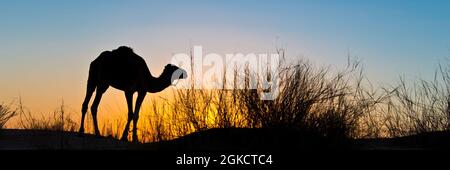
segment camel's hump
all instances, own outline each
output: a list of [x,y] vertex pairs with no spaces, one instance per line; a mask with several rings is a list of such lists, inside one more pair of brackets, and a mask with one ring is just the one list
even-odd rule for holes
[[134,53],[132,48],[125,46],[120,46],[120,47],[114,50],[113,51],[113,52],[124,53]]
[[111,51],[103,51],[100,55],[100,56],[96,58],[93,62],[96,63],[108,61],[111,62],[121,62],[115,60],[121,60],[125,59],[130,60],[130,59],[135,61],[138,62],[146,64],[144,59],[138,55],[134,53],[132,48],[125,46],[120,46],[120,47]]

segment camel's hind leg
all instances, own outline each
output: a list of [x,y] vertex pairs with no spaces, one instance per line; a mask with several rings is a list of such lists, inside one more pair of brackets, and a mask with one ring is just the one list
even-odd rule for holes
[[84,132],[84,122],[87,111],[88,105],[91,97],[95,90],[95,85],[94,87],[90,87],[88,86],[85,99],[82,106],[82,114],[80,126],[79,133],[79,135],[82,135]]
[[82,114],[80,126],[79,133],[79,135],[83,135],[84,131],[84,122],[88,107],[88,106],[90,99],[96,88],[97,83],[95,79],[97,77],[93,74],[95,74],[95,70],[93,66],[91,65],[89,72],[88,80],[87,85],[86,95],[84,101],[82,105]]

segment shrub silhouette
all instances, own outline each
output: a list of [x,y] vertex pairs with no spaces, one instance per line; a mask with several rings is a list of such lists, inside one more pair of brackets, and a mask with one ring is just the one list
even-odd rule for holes
[[0,129],[4,128],[5,124],[13,117],[16,115],[16,111],[12,110],[10,107],[3,104],[0,104]]

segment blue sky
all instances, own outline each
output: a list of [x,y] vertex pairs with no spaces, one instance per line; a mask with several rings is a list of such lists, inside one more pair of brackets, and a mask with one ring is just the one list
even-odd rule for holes
[[138,54],[142,55],[151,69],[156,75],[169,60],[173,53],[186,52],[190,45],[202,45],[206,52],[226,53],[231,52],[273,52],[276,47],[285,47],[288,55],[293,60],[304,57],[319,65],[345,66],[347,54],[359,56],[365,66],[369,79],[376,83],[383,84],[393,83],[401,74],[413,78],[430,78],[438,63],[447,63],[450,55],[450,1],[444,0],[357,0],[324,0],[266,1],[246,0],[159,1],[87,0],[67,1],[45,0],[0,1],[0,4],[0,89],[0,101],[7,101],[20,95],[33,107],[53,108],[62,97],[77,110],[83,98],[89,63],[102,51],[116,48],[120,45],[131,45]]

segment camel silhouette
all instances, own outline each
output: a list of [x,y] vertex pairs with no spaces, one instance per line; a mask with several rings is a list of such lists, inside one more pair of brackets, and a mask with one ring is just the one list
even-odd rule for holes
[[[95,135],[99,136],[100,134],[97,122],[97,110],[103,94],[111,86],[117,89],[124,91],[127,103],[128,111],[128,119],[122,135],[121,140],[127,140],[130,123],[133,118],[133,132],[132,137],[134,142],[138,142],[137,135],[137,124],[139,117],[139,113],[141,105],[145,97],[147,92],[154,93],[160,92],[171,85],[176,79],[185,79],[187,76],[186,71],[174,65],[167,64],[159,77],[153,77],[148,68],[144,59],[133,52],[131,48],[124,46],[122,46],[117,49],[110,51],[103,51],[90,65],[87,86],[86,96],[82,105],[82,114],[79,133],[80,135],[84,135],[84,121],[90,99],[95,90],[96,92],[96,96],[91,106],[91,110],[95,131]],[[134,112],[133,111],[133,94],[138,92]]]

